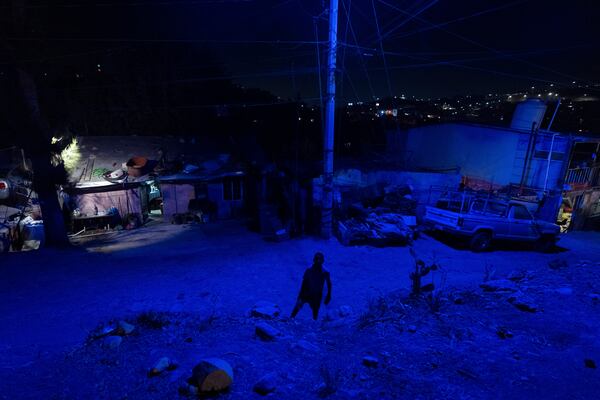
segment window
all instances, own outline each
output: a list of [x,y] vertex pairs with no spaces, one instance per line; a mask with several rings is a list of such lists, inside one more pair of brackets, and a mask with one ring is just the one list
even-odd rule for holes
[[[551,160],[554,161],[561,161],[565,159],[565,153],[561,152],[553,151],[552,153]],[[546,159],[547,160],[549,153],[548,151],[542,150],[536,150],[534,154],[534,158],[542,159]]]
[[477,213],[484,213],[485,203],[483,200],[477,200],[473,202],[471,209],[472,212]]
[[225,178],[223,181],[223,200],[233,201],[242,200],[242,185],[241,178],[235,177],[233,178]]
[[511,215],[513,219],[524,220],[530,220],[533,218],[527,209],[527,208],[521,205],[513,205],[511,209]]
[[493,202],[488,202],[487,211],[487,213],[492,215],[499,216],[504,216],[506,212],[507,207],[506,204]]

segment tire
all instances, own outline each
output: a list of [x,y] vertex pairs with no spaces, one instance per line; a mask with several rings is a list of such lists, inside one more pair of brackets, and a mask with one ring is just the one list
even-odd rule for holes
[[480,252],[489,251],[491,248],[492,236],[490,232],[480,231],[473,236],[470,241],[470,249],[474,252]]
[[556,243],[556,239],[554,237],[550,236],[543,236],[535,242],[535,247],[536,251],[544,253],[548,253],[552,251],[555,247]]

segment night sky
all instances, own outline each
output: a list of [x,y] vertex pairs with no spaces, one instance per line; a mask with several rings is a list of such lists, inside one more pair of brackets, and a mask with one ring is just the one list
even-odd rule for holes
[[[592,84],[600,80],[600,55],[598,48],[600,6],[595,1],[521,0],[512,1],[436,0],[340,0],[339,24],[339,40],[352,46],[340,46],[338,59],[343,78],[338,90],[341,101],[367,100],[373,96],[401,95],[427,97],[461,94],[513,91],[544,84],[570,84],[574,81]],[[44,39],[45,58],[63,54],[82,54],[68,59],[95,64],[102,61],[102,51],[126,48],[139,42],[155,45],[173,43],[210,46],[224,73],[243,85],[263,88],[283,97],[301,96],[304,100],[318,97],[317,61],[315,39],[315,20],[320,40],[327,40],[327,15],[317,18],[330,4],[319,0],[302,1],[298,0],[198,0],[164,1],[136,0],[92,2],[78,0],[32,1],[26,2],[27,32],[22,36],[14,35],[9,39],[21,44],[29,42],[20,39]],[[200,64],[178,66],[185,69],[196,68],[199,79],[205,74]],[[326,47],[321,45],[321,63],[326,63]],[[380,48],[374,9],[383,40]],[[381,46],[386,54],[384,61]]]

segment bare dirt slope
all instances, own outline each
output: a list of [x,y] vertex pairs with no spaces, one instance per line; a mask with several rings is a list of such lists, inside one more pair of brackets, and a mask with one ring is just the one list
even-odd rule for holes
[[[241,399],[259,397],[251,388],[264,374],[275,370],[276,390],[272,398],[316,398],[327,393],[332,398],[591,398],[600,388],[598,373],[591,365],[600,361],[598,309],[600,234],[574,233],[561,242],[564,252],[546,255],[523,250],[505,249],[485,254],[474,254],[426,237],[414,243],[418,254],[428,260],[435,259],[444,270],[433,275],[439,288],[436,302],[410,298],[408,274],[414,263],[406,248],[341,247],[337,242],[306,239],[271,244],[235,225],[218,225],[199,227],[162,225],[88,242],[71,251],[12,254],[0,260],[3,277],[0,287],[0,398],[175,398],[192,367],[203,357],[222,357],[234,366],[235,384],[224,398]],[[279,304],[285,317],[293,305],[303,271],[316,251],[324,251],[334,287],[329,319],[314,325],[304,309],[295,323],[282,317],[268,322],[282,333],[275,342],[264,342],[254,336],[256,320],[246,315],[253,304],[262,299]],[[86,340],[97,325],[121,318],[133,323],[137,329],[115,349],[107,349],[101,340]],[[485,292],[478,286],[486,278],[507,278],[512,273],[514,289],[536,307],[535,312],[522,311],[509,301],[514,292]],[[177,360],[178,369],[148,379],[146,373],[161,356]],[[148,312],[159,313],[166,322],[157,329],[138,318]],[[377,358],[377,368],[361,365],[364,356]],[[553,269],[548,264],[557,258],[567,262]],[[342,318],[336,310],[347,305],[351,311]]]

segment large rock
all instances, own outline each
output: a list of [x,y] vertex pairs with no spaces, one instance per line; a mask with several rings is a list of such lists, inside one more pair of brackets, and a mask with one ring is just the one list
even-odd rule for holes
[[264,322],[258,322],[255,327],[255,332],[256,336],[265,341],[272,341],[276,339],[281,336],[281,332],[279,330]]
[[233,370],[229,363],[221,359],[215,358],[208,358],[200,361],[192,370],[192,376],[188,379],[188,383],[198,388],[199,391],[205,393],[214,393],[223,391],[230,387],[234,380]]
[[539,308],[537,304],[529,297],[519,292],[512,295],[508,298],[508,302],[509,302],[518,309],[522,311],[529,312],[536,312]]
[[507,279],[499,279],[495,280],[491,280],[484,282],[479,285],[484,291],[489,292],[514,292],[518,290],[514,282]]
[[269,373],[261,378],[253,387],[253,391],[261,395],[267,395],[275,391],[277,386],[277,375],[274,373]]
[[269,319],[273,319],[278,317],[281,313],[280,307],[275,304],[265,301],[258,301],[254,306],[251,311],[251,315],[252,317]]

